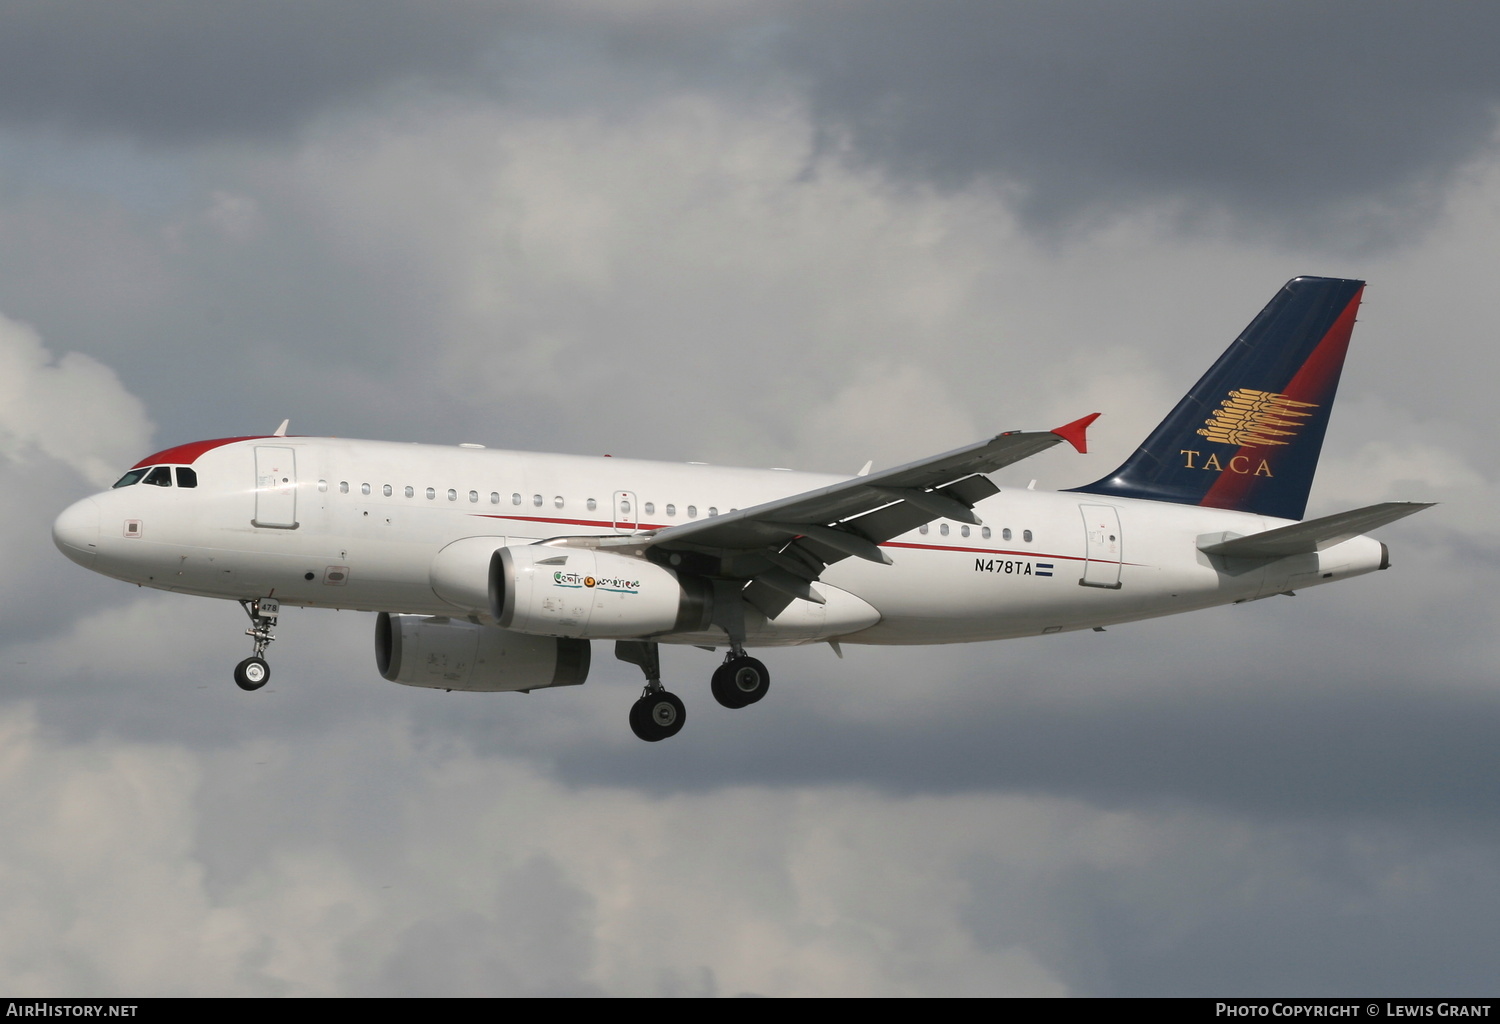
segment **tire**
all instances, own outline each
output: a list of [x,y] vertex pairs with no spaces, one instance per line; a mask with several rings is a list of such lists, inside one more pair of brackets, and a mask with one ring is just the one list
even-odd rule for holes
[[269,665],[264,659],[257,657],[250,657],[239,663],[234,670],[234,680],[241,689],[248,691],[258,690],[268,682],[270,675]]
[[722,705],[729,708],[741,708],[757,702],[765,696],[769,686],[769,674],[764,664],[757,659],[746,656],[728,661],[713,673],[711,689],[716,700]]
[[632,705],[629,717],[631,727],[636,736],[646,742],[657,742],[675,735],[681,730],[685,720],[685,709],[682,701],[675,695],[666,691],[659,692],[643,697]]

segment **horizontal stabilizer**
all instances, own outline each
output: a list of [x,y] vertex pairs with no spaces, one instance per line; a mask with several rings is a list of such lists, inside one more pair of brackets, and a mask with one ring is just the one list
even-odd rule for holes
[[1320,551],[1430,507],[1435,503],[1405,502],[1387,502],[1298,523],[1257,534],[1202,544],[1199,549],[1206,554],[1248,558],[1275,558]]

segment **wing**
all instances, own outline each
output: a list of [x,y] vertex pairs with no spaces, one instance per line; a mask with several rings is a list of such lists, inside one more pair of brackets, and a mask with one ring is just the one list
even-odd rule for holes
[[1048,432],[1008,432],[982,442],[902,466],[707,519],[658,530],[644,538],[636,534],[631,543],[671,553],[687,569],[722,579],[747,581],[741,596],[769,618],[778,614],[795,598],[821,603],[823,599],[808,586],[829,565],[851,556],[891,565],[880,544],[940,517],[978,525],[972,506],[1000,490],[985,474],[1027,458],[1066,440],[1081,452],[1086,451],[1085,431],[1097,413]]

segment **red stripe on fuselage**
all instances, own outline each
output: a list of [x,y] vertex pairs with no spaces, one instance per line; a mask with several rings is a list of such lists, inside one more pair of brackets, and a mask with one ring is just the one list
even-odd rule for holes
[[[550,517],[536,517],[515,515],[470,513],[479,518],[488,518],[529,523],[540,523],[592,527],[604,529],[615,529],[617,525],[609,521],[573,519]],[[632,528],[631,533],[640,530],[655,530],[665,528],[664,526],[654,526],[646,524],[640,524],[636,527]]]

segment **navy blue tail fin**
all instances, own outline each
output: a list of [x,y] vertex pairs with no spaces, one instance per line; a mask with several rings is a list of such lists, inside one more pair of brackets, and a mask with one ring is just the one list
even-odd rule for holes
[[1073,490],[1100,495],[1138,498],[1237,510],[1286,519],[1302,519],[1365,282],[1300,276],[1288,282],[1128,460],[1106,478]]

